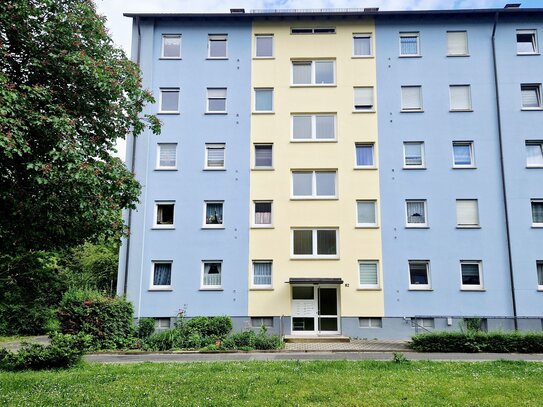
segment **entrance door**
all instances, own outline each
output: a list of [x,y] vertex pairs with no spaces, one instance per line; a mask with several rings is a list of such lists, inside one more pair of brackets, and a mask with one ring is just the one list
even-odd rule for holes
[[340,330],[339,323],[338,288],[334,286],[324,286],[314,285],[310,286],[296,285],[292,285],[292,334],[298,335],[332,334],[339,334]]

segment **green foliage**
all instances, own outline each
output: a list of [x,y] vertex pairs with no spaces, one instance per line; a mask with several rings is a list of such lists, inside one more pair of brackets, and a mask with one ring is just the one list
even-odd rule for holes
[[184,322],[183,327],[188,333],[197,333],[203,337],[213,337],[219,339],[224,338],[232,330],[233,326],[231,318],[227,316],[218,316],[214,317],[194,317]]
[[393,358],[392,360],[394,363],[401,364],[409,363],[409,361],[403,353],[399,352],[393,352]]
[[154,101],[150,93],[141,89],[140,71],[136,65],[127,59],[123,51],[115,47],[104,26],[105,18],[97,16],[92,0],[3,0],[0,9],[0,140],[0,253],[70,247],[100,236],[119,236],[125,228],[118,215],[121,208],[133,208],[141,187],[121,160],[110,155],[118,138],[123,138],[130,132],[138,136],[148,127],[155,133],[160,132],[160,122],[153,116],[140,117],[144,105]]
[[30,369],[35,370],[59,368],[68,368],[74,365],[80,361],[82,356],[91,344],[92,338],[86,334],[71,335],[53,334],[51,337],[51,344],[46,346],[33,343],[24,343],[19,352],[12,352],[5,349],[0,349],[0,370],[13,370],[13,371]]
[[145,339],[150,337],[155,331],[155,320],[152,318],[140,318],[138,322],[136,334],[141,339]]
[[58,317],[63,333],[73,334],[84,333],[92,336],[92,346],[97,349],[108,349],[123,348],[131,345],[134,341],[133,310],[132,304],[120,297],[107,297],[96,291],[80,290],[71,290],[64,293],[58,312]]
[[524,333],[516,332],[485,332],[469,331],[467,332],[448,332],[424,333],[413,337],[411,346],[414,350],[422,352],[465,352],[472,353],[481,352],[504,353],[543,353],[543,333],[539,332]]
[[144,340],[142,344],[142,350],[159,351],[164,351],[183,348],[184,341],[184,337],[179,329],[172,329],[160,332],[156,332],[149,337]]

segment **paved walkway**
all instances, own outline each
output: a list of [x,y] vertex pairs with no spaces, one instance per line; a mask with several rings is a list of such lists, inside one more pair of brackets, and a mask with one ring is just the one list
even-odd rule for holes
[[[5,348],[9,350],[14,351],[19,350],[21,346],[21,340],[17,340],[17,341],[6,342],[0,343],[0,348]],[[37,337],[32,337],[26,338],[22,341],[36,343],[46,345],[50,343],[48,336],[35,336]]]
[[368,352],[385,351],[392,352],[397,351],[408,352],[412,351],[407,346],[407,342],[399,340],[354,340],[354,339],[349,342],[344,342],[330,343],[326,342],[296,343],[285,343],[285,351],[351,351]]

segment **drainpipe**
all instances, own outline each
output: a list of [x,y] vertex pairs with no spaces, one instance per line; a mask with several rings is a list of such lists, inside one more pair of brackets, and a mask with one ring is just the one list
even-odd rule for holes
[[512,306],[514,321],[514,327],[515,331],[518,330],[516,300],[513,269],[511,244],[510,239],[510,230],[508,210],[507,188],[506,186],[504,165],[503,150],[503,139],[501,117],[501,112],[498,81],[498,74],[496,56],[496,50],[495,37],[499,16],[499,11],[496,11],[495,16],[492,34],[492,45],[493,63],[496,101],[497,120],[499,141],[500,161],[501,178],[505,217],[506,231],[506,237],[508,256],[508,261],[510,281],[511,290]]
[[[128,211],[127,224],[129,233],[126,239],[126,254],[125,259],[124,282],[123,293],[125,297],[127,294],[128,275],[129,267],[130,240],[130,236],[132,215],[132,209],[129,208]],[[136,62],[139,68],[140,64],[141,42],[140,17],[135,17],[135,21],[137,25],[137,45]],[[131,159],[130,170],[133,174],[135,170],[136,146],[136,137],[132,136],[133,139],[132,144]]]

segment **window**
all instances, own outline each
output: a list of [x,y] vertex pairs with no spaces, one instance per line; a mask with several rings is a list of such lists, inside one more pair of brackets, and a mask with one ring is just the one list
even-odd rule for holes
[[331,27],[297,27],[299,28],[294,27],[292,28],[291,29],[291,34],[335,34],[336,32],[335,28]]
[[273,317],[251,317],[251,326],[254,328],[259,328],[263,326],[267,327],[269,328],[274,326],[273,323]]
[[171,281],[172,261],[152,261],[152,272],[151,289],[158,289],[167,290],[171,289]]
[[302,258],[322,257],[323,258],[338,258],[337,243],[337,229],[294,229],[292,232],[292,237],[293,257]]
[[379,287],[378,262],[374,261],[358,261],[359,281],[359,288],[368,289],[378,289]]
[[166,34],[162,36],[162,53],[161,58],[168,59],[181,59],[181,35],[177,34]]
[[155,222],[153,226],[154,228],[173,229],[174,227],[174,212],[175,202],[156,202],[155,205]]
[[336,198],[336,171],[292,171],[292,196],[295,198]]
[[292,61],[292,81],[293,85],[328,85],[335,84],[335,60],[315,60],[313,61]]
[[411,260],[408,262],[409,266],[409,289],[414,290],[427,290],[431,289],[430,275],[429,268],[429,261],[423,260]]
[[536,30],[517,30],[516,36],[517,48],[517,54],[538,54],[538,47],[536,35]]
[[543,260],[540,260],[536,262],[537,275],[538,283],[538,288],[539,290],[543,290]]
[[273,57],[273,35],[266,35],[255,35],[255,56],[258,58],[269,58]]
[[355,168],[375,168],[374,159],[374,144],[355,143]]
[[225,59],[227,58],[227,35],[209,35],[208,40],[208,58]]
[[405,57],[420,56],[419,37],[419,32],[406,32],[404,33],[400,33],[400,56]]
[[543,227],[543,200],[533,200],[531,201],[532,213],[532,226],[541,227]]
[[427,227],[426,204],[426,200],[406,200],[406,206],[407,218],[406,227]]
[[478,201],[474,199],[469,200],[456,200],[456,204],[457,224],[458,227],[479,227]]
[[435,326],[434,318],[413,318],[411,322],[412,327],[421,327],[427,329],[433,329]]
[[254,201],[254,226],[259,227],[270,227],[272,224],[272,201]]
[[156,318],[155,321],[155,329],[158,330],[166,330],[170,329],[170,318]]
[[315,141],[336,140],[336,115],[332,114],[321,114],[317,115],[292,115],[292,140],[299,141]]
[[382,318],[378,317],[359,317],[359,327],[362,328],[382,328]]
[[473,142],[469,141],[464,142],[453,142],[453,168],[474,168],[474,163]]
[[202,261],[202,289],[222,289],[222,261]]
[[272,261],[253,261],[253,276],[252,283],[253,287],[258,288],[270,288],[272,285]]
[[543,141],[526,141],[526,147],[527,167],[543,167]]
[[223,210],[224,202],[220,201],[206,201],[204,205],[204,212],[205,210],[204,217],[205,217],[204,222],[204,228],[223,228]]
[[372,56],[372,38],[371,34],[353,34],[353,56],[357,57],[364,56]]
[[447,44],[448,56],[469,56],[468,47],[468,40],[466,31],[447,31]]
[[161,170],[168,169],[176,169],[176,157],[177,143],[159,143],[157,146],[157,164],[156,168]]
[[205,169],[210,170],[221,170],[225,169],[225,144],[206,144],[205,155]]
[[461,290],[478,290],[483,289],[482,275],[481,270],[481,261],[460,261],[461,269]]
[[374,111],[373,91],[373,87],[354,87],[354,111]]
[[422,111],[422,97],[421,86],[401,86],[401,111],[405,112]]
[[404,169],[425,168],[424,146],[424,142],[404,142]]
[[207,88],[207,113],[226,113],[226,106],[227,88]]
[[527,110],[532,109],[540,109],[543,107],[541,101],[541,84],[521,84],[521,90],[522,108]]
[[159,113],[179,113],[179,88],[161,88],[160,91],[160,107]]
[[273,89],[267,88],[263,88],[259,89],[255,89],[255,112],[273,112]]
[[264,168],[269,169],[273,167],[272,154],[272,144],[254,144],[255,152],[255,163],[254,168]]
[[472,109],[471,98],[470,85],[450,85],[450,111],[471,111]]
[[362,201],[357,201],[357,220],[356,227],[373,227],[377,226],[376,205],[376,201],[366,200]]

